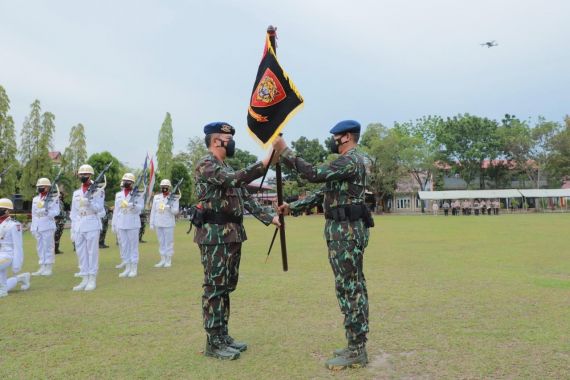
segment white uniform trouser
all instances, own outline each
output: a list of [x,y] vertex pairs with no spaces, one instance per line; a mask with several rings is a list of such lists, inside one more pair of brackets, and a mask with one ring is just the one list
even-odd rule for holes
[[33,234],[37,241],[37,250],[39,261],[39,265],[43,265],[54,264],[55,260],[55,244],[54,239],[55,229],[51,229],[44,231],[35,231]]
[[171,257],[174,252],[174,227],[156,227],[156,231],[159,244],[159,251],[161,256],[166,256]]
[[75,241],[76,251],[78,255],[80,272],[83,275],[97,275],[98,269],[99,247],[99,240],[100,230],[95,230],[93,231],[78,233],[75,237]]
[[7,273],[12,263],[11,259],[4,258],[0,258],[0,289],[4,289],[8,292],[16,286],[18,281],[16,277],[7,278]]
[[139,252],[138,248],[139,240],[139,228],[135,229],[118,229],[118,236],[121,258],[123,262],[133,264],[137,264],[139,260]]

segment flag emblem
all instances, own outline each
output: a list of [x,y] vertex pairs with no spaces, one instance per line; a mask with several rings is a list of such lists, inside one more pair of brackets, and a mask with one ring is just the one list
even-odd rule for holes
[[254,91],[251,102],[251,106],[260,107],[268,107],[277,104],[286,98],[286,94],[283,87],[274,73],[268,68],[267,68],[255,91]]

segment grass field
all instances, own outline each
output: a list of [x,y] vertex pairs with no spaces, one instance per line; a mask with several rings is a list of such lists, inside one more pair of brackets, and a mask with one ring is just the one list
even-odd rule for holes
[[[142,378],[181,379],[370,379],[488,379],[570,379],[570,214],[461,217],[398,216],[378,217],[364,258],[370,301],[369,367],[332,374],[322,366],[333,349],[344,346],[342,320],[334,294],[333,280],[322,235],[323,217],[288,218],[289,273],[282,272],[277,243],[267,265],[264,256],[273,230],[250,218],[245,222],[250,240],[244,244],[239,285],[232,299],[231,334],[251,345],[238,361],[222,362],[201,355],[205,340],[200,305],[202,274],[198,251],[185,232],[186,224],[178,225],[174,266],[169,269],[152,268],[158,260],[155,232],[148,231],[142,244],[138,278],[120,279],[114,266],[120,260],[116,246],[101,251],[98,289],[91,293],[70,291],[79,281],[73,277],[77,263],[66,232],[62,243],[65,254],[57,256],[54,277],[33,279],[29,292],[15,292],[0,301],[0,379],[80,378],[101,379]],[[25,271],[36,270],[37,259],[32,236],[25,234]],[[107,241],[115,241],[110,233]]]

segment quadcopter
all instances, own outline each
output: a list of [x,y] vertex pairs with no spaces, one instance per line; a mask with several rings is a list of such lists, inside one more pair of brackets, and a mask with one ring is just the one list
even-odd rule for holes
[[482,46],[487,46],[485,47],[490,48],[493,47],[498,46],[498,43],[494,40],[486,42],[479,44]]

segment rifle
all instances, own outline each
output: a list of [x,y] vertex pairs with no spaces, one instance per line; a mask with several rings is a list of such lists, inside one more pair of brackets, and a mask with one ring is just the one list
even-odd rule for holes
[[[57,194],[59,198],[59,189],[57,185],[57,184],[60,180],[62,173],[62,169],[60,169],[58,173],[54,179],[51,183],[52,184],[48,193],[45,198],[44,205],[44,206],[47,211],[49,203],[53,200],[55,194]],[[55,193],[54,191],[55,188]]]
[[172,206],[172,204],[174,201],[176,196],[176,192],[177,192],[184,179],[183,177],[182,179],[180,179],[173,189],[167,200],[167,204],[168,206]]
[[106,181],[105,173],[108,171],[112,164],[111,160],[105,167],[91,184],[88,189],[86,193],[87,199],[91,199],[95,193],[99,188],[99,184]]
[[144,170],[138,178],[133,187],[130,197],[130,202],[134,203],[136,199],[140,194],[140,189],[139,191],[140,186],[146,175],[146,170]]

